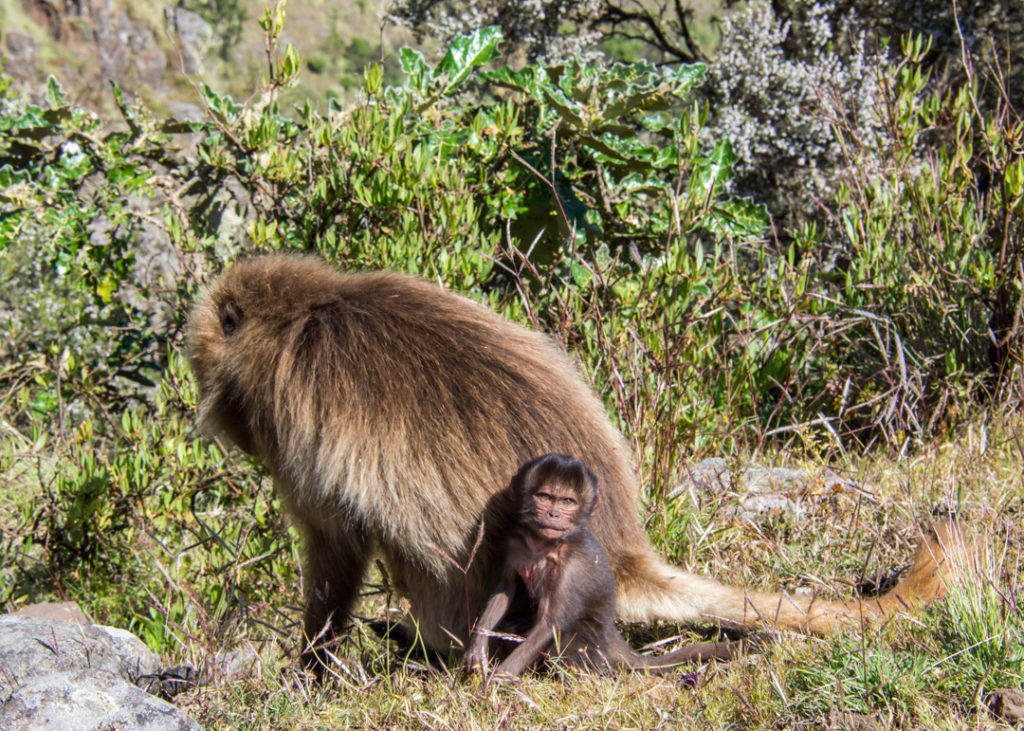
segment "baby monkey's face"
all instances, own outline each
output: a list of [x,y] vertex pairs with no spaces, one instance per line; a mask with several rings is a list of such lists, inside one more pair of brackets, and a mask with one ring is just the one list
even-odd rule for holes
[[556,482],[539,485],[531,494],[531,527],[538,537],[550,540],[557,540],[562,538],[578,525],[582,501],[578,491],[570,486]]

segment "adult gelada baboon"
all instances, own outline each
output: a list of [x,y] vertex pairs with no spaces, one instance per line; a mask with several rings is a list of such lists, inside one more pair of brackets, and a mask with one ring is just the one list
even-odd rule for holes
[[869,602],[828,602],[738,589],[668,566],[653,552],[638,516],[638,492],[630,450],[568,358],[544,335],[505,321],[487,308],[430,283],[395,273],[342,273],[315,258],[275,254],[234,264],[212,286],[192,314],[190,359],[201,390],[200,418],[268,467],[287,508],[305,535],[306,633],[310,638],[343,630],[372,555],[379,551],[397,589],[409,600],[423,643],[446,652],[452,634],[465,642],[501,565],[493,539],[501,530],[488,530],[467,578],[445,558],[467,563],[481,522],[498,528],[509,506],[500,498],[509,478],[525,460],[548,451],[574,455],[588,465],[602,486],[602,505],[589,527],[608,555],[618,589],[617,613],[625,620],[724,621],[750,626],[761,621],[824,633],[868,615],[884,614],[917,597],[929,600],[939,589],[940,546],[933,542],[922,545],[910,575],[891,592]]

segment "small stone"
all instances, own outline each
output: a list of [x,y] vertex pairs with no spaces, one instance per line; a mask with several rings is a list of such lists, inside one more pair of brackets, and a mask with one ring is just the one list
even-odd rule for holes
[[882,727],[877,718],[873,715],[867,715],[849,711],[839,712],[833,711],[830,715],[830,725],[835,728],[839,728],[849,731],[879,731]]
[[985,702],[993,716],[1011,725],[1024,725],[1024,691],[1013,689],[997,689],[986,695]]

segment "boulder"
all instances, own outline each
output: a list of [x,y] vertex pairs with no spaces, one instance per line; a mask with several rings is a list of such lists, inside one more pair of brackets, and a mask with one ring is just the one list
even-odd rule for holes
[[844,493],[853,493],[859,496],[870,496],[869,492],[854,482],[841,477],[825,469],[814,475],[804,470],[778,467],[767,467],[753,463],[732,472],[727,461],[721,458],[710,458],[684,468],[676,485],[670,492],[670,496],[676,497],[685,493],[699,506],[707,498],[716,499],[728,498],[737,503],[724,509],[723,514],[743,522],[760,523],[769,518],[787,515],[799,520],[803,513],[802,500],[811,497],[828,497]]
[[44,620],[70,622],[88,626],[93,623],[75,602],[67,601],[65,602],[42,602],[24,606],[16,610],[14,614]]
[[106,731],[110,729],[125,731],[200,731],[200,727],[175,706],[149,694],[108,670],[80,669],[33,677],[13,691],[0,706],[0,726],[6,731],[31,731],[49,729],[63,729],[81,731]]
[[98,625],[83,625],[72,622],[51,621],[20,615],[0,615],[0,666],[5,670],[0,675],[0,698],[4,697],[30,678],[47,674],[82,669],[105,670],[126,681],[132,683],[142,675],[158,673],[160,666],[159,659],[134,635],[124,630]]
[[[168,684],[175,680],[174,691],[194,685],[189,669],[175,669],[171,672],[161,672],[159,659],[134,635],[122,629],[88,623],[88,619],[73,602],[30,605],[18,613],[0,616],[0,730],[11,731],[54,729],[141,731],[198,731],[199,726],[175,706],[148,693],[138,685],[171,695]],[[43,617],[63,616],[75,621],[57,621]]]

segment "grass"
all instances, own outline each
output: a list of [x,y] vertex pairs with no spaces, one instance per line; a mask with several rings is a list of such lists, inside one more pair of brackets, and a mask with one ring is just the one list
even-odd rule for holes
[[[1,568],[12,590],[3,598],[7,609],[42,598],[75,598],[99,621],[131,626],[151,643],[161,645],[169,665],[185,663],[208,670],[209,682],[176,698],[205,728],[292,729],[355,726],[366,728],[648,728],[664,725],[698,728],[813,728],[849,726],[854,713],[872,718],[878,727],[985,728],[990,722],[982,701],[989,689],[1023,686],[1024,668],[1021,570],[1024,429],[1013,415],[975,420],[960,437],[898,461],[876,455],[851,459],[841,471],[857,480],[855,490],[816,480],[799,495],[801,518],[773,518],[754,526],[726,517],[742,494],[690,495],[657,506],[650,521],[658,548],[685,567],[751,588],[851,593],[851,586],[906,564],[919,531],[934,509],[953,509],[981,548],[976,559],[959,565],[948,597],[929,609],[864,632],[821,638],[786,634],[765,651],[733,663],[685,670],[662,677],[631,673],[603,676],[563,670],[510,683],[486,682],[445,667],[426,668],[391,651],[359,622],[345,647],[337,675],[320,687],[298,673],[294,650],[301,610],[297,546],[263,477],[232,455],[219,455],[218,473],[238,494],[225,489],[216,500],[179,508],[178,520],[193,540],[168,541],[173,511],[133,510],[128,538],[111,536],[109,541],[130,540],[133,586],[112,590],[119,571],[129,570],[114,559],[47,562],[48,546],[31,524],[38,502],[56,501],[44,455],[54,447],[4,436]],[[357,614],[377,618],[401,602],[386,592],[379,574],[370,581]],[[698,638],[691,627],[625,627],[635,647],[662,637]],[[813,473],[824,466],[794,453],[759,454],[759,461],[801,466]],[[217,667],[226,650],[237,649],[251,667],[229,676]]]

